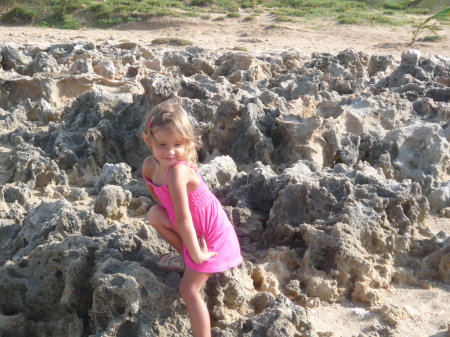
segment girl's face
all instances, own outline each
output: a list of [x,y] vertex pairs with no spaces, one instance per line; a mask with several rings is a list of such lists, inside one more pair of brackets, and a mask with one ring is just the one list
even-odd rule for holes
[[186,142],[176,134],[167,127],[162,127],[153,132],[153,138],[149,140],[148,144],[151,148],[152,152],[154,156],[162,166],[166,169],[171,165],[178,161],[185,161],[186,155]]

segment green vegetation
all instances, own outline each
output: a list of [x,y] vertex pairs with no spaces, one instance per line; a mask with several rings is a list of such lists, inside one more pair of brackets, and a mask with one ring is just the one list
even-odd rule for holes
[[164,44],[176,46],[186,46],[191,45],[194,43],[188,40],[177,38],[158,38],[153,40],[152,39],[152,44],[156,45],[160,45]]
[[420,39],[421,41],[426,42],[434,42],[439,41],[443,39],[443,37],[439,35],[428,35]]
[[413,45],[417,38],[420,33],[426,30],[432,31],[435,35],[435,36],[439,36],[436,31],[440,28],[438,27],[436,23],[442,21],[440,22],[444,22],[448,24],[450,20],[450,7],[447,8],[442,10],[432,15],[427,18],[421,23],[418,26],[413,32],[413,36],[410,45]]
[[246,47],[240,46],[235,46],[233,49],[233,50],[245,52],[248,52],[248,49]]
[[266,30],[272,30],[276,29],[281,28],[281,26],[274,24],[272,24],[265,27]]
[[21,6],[16,6],[9,11],[7,12],[1,17],[2,21],[7,21],[5,22],[17,20],[18,22],[31,23],[32,23],[34,19],[37,15],[36,11],[30,8]]
[[232,18],[238,18],[240,17],[240,13],[238,12],[231,12],[227,14],[227,17]]
[[204,20],[214,19],[223,21],[239,18],[245,11],[244,21],[255,20],[260,13],[272,14],[277,21],[296,21],[300,18],[310,20],[316,18],[332,19],[342,24],[374,24],[401,25],[414,23],[411,15],[428,15],[442,9],[444,0],[0,0],[0,21],[9,24],[33,24],[43,26],[51,26],[69,29],[77,29],[84,26],[107,27],[126,23],[144,21],[152,17],[167,16],[197,17]]

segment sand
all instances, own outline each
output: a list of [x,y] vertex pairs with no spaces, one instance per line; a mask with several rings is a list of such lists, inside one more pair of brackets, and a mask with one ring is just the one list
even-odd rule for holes
[[[213,15],[211,19],[167,18],[158,18],[143,22],[136,22],[124,25],[115,29],[95,29],[65,30],[50,28],[43,28],[28,26],[0,26],[0,41],[12,41],[29,44],[48,44],[80,39],[100,43],[106,41],[114,42],[133,41],[144,45],[149,44],[156,38],[182,38],[212,50],[222,49],[245,48],[248,52],[269,51],[281,51],[296,48],[309,55],[314,52],[326,52],[334,54],[346,49],[350,48],[370,54],[382,55],[387,54],[394,55],[397,60],[403,51],[410,48],[413,26],[378,26],[346,25],[338,24],[334,21],[328,21],[321,19],[304,20],[297,22],[277,22],[271,14],[261,14],[254,20],[249,22],[239,18],[228,18],[223,21],[215,21]],[[420,50],[426,56],[438,55],[450,57],[450,26],[446,25],[439,33],[444,39],[436,42],[416,42],[412,48]]]
[[[329,304],[323,303],[317,308],[307,308],[308,317],[316,332],[323,332],[322,337],[346,337],[357,336],[361,333],[368,333],[374,327],[388,327],[396,333],[395,337],[450,337],[450,286],[439,282],[431,282],[429,289],[409,286],[392,284],[388,289],[379,289],[377,293],[380,300],[374,309],[362,304],[348,302]],[[429,216],[426,220],[427,225],[433,233],[443,231],[450,235],[450,219]],[[385,305],[396,308],[401,314],[392,316],[398,325],[391,325],[389,318],[383,317],[377,310]],[[334,335],[327,335],[326,332],[334,332]]]

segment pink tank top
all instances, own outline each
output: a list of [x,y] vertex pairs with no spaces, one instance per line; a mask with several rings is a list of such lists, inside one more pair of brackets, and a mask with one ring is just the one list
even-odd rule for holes
[[[195,263],[190,257],[185,245],[184,248],[184,254],[186,265],[191,269],[196,271],[208,273],[221,272],[239,265],[242,261],[238,239],[233,226],[229,220],[220,202],[210,190],[197,170],[196,171],[200,179],[200,185],[194,190],[188,193],[189,208],[191,213],[194,226],[198,238],[204,236],[207,244],[208,250],[219,253],[209,260],[200,264]],[[172,165],[167,171],[163,186],[157,186],[149,179],[143,175],[147,183],[151,185],[162,206],[166,209],[167,213],[172,225],[176,227],[176,221],[175,212],[167,182],[168,173],[171,167],[178,164],[192,166],[185,162],[177,162]]]

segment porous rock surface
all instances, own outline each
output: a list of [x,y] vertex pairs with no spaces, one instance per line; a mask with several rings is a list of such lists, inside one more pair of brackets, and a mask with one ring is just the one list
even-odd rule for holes
[[[434,236],[423,223],[427,213],[450,217],[450,87],[450,60],[439,56],[424,59],[417,50],[405,51],[399,64],[390,55],[368,55],[348,49],[336,55],[316,53],[308,57],[296,50],[273,53],[215,52],[192,46],[185,50],[157,49],[132,43],[98,44],[76,41],[42,47],[8,43],[0,44],[0,148],[0,336],[189,336],[191,327],[177,288],[181,276],[150,264],[148,257],[168,251],[168,247],[145,221],[145,211],[153,204],[140,174],[140,164],[149,151],[140,139],[145,115],[153,106],[171,97],[178,97],[200,131],[203,146],[199,153],[201,172],[235,224],[245,261],[241,266],[211,277],[203,292],[209,306],[214,336],[317,336],[304,310],[321,302],[359,301],[378,308],[377,290],[394,282],[418,286],[433,279],[450,285],[450,238],[442,232]],[[399,308],[379,308],[387,324],[360,336],[394,335]]]

